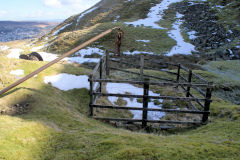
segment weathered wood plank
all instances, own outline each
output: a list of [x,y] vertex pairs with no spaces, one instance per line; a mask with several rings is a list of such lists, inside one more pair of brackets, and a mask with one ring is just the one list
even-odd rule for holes
[[89,116],[93,116],[93,109],[92,105],[94,104],[93,89],[93,83],[92,78],[93,80],[93,75],[90,75],[89,77],[90,89],[89,93],[90,95],[89,110]]
[[[143,74],[144,77],[154,78],[159,80],[170,81],[176,82],[174,81],[169,79],[157,77],[155,76]],[[140,75],[140,73],[129,71],[126,70],[113,67],[111,67],[111,69],[120,71],[133,74],[138,75]]]
[[[173,100],[188,101],[205,101],[206,99],[195,98],[181,97],[164,96],[148,96],[149,99],[158,99]],[[146,96],[142,95],[132,95],[120,94],[104,93],[95,92],[91,94],[94,94],[92,95],[105,96],[121,97],[130,98],[142,98]],[[210,101],[212,101],[211,99]]]
[[[195,122],[191,122],[185,121],[187,122],[183,121],[176,121],[160,120],[146,120],[147,122],[152,123],[161,123],[176,124],[193,124],[198,125],[202,123],[197,121]],[[139,119],[132,119],[116,118],[109,118],[97,117],[93,117],[98,120],[111,121],[118,121],[133,122],[140,122],[143,120]]]
[[143,76],[144,62],[144,56],[142,54],[140,57],[140,80],[143,80]]
[[[188,81],[188,83],[191,83],[192,79],[192,70],[189,70]],[[186,93],[186,97],[189,97],[190,95],[191,86],[190,88],[188,85]]]
[[192,73],[193,76],[198,79],[204,83],[208,83],[209,82],[200,76],[194,73]]
[[114,62],[126,65],[131,66],[137,68],[141,67],[140,66],[135,64],[124,62],[119,60],[113,59],[109,59],[113,62]]
[[[150,108],[145,109],[148,111],[161,112],[176,113],[185,113],[198,114],[202,114],[207,113],[205,114],[210,114],[210,112],[208,111],[191,110],[184,110],[168,109],[162,109]],[[112,106],[96,105],[92,105],[92,107],[96,108],[109,109],[124,110],[143,110],[143,108],[136,107],[132,107],[118,106]]]
[[[211,102],[212,90],[211,88],[207,88],[206,93],[206,98],[204,106],[204,111],[209,111]],[[202,121],[204,123],[206,123],[208,120],[208,114],[203,114]]]
[[189,69],[186,67],[182,65],[181,64],[181,69],[182,69],[187,72],[189,72]]
[[[204,108],[204,106],[201,102],[197,100],[196,102],[203,108]],[[196,98],[195,97],[190,91],[190,95],[192,98]],[[182,85],[180,85],[183,90],[184,88],[184,91],[187,91],[186,87],[185,89]]]
[[151,67],[146,67],[145,65],[144,69],[154,70],[162,72],[165,72],[173,75],[177,75],[177,73],[165,70],[161,69],[159,69]]
[[142,112],[143,110],[142,117],[142,126],[144,129],[147,125],[147,120],[146,122],[148,114],[147,108],[148,110],[148,103],[149,97],[148,99],[149,91],[149,79],[145,79],[145,81],[143,89],[143,96],[144,94],[143,99],[143,108]]
[[[186,83],[182,83],[166,82],[151,82],[150,80],[149,84],[151,85],[166,86],[178,86],[176,85],[188,86],[193,87],[191,86],[202,87],[206,87],[209,85],[205,84],[196,84],[190,83],[192,84]],[[141,85],[145,82],[143,81],[138,81],[128,80],[124,80],[108,79],[95,79],[92,81],[96,82],[115,83],[122,83],[137,84]]]
[[160,64],[164,64],[173,66],[177,67],[179,65],[177,64],[167,62],[159,61],[158,61],[150,59],[145,58],[147,59],[145,60],[149,60],[147,61]]

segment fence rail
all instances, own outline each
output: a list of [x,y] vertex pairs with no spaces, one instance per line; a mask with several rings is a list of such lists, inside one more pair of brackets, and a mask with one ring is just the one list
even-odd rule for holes
[[[180,124],[203,124],[207,123],[209,114],[210,103],[212,102],[211,97],[211,93],[214,86],[213,84],[209,83],[203,78],[195,73],[191,70],[180,64],[176,64],[163,62],[158,62],[154,60],[146,59],[142,56],[140,56],[139,64],[134,64],[122,61],[115,58],[110,58],[109,54],[106,50],[106,55],[102,57],[100,61],[96,66],[89,78],[90,84],[90,116],[94,116],[93,115],[94,108],[102,109],[123,110],[133,110],[142,111],[142,119],[116,118],[94,117],[95,119],[109,121],[119,121],[134,122],[138,122],[142,123],[142,127],[146,127],[148,123],[157,123]],[[143,93],[139,95],[135,95],[110,93],[106,93],[102,92],[102,83],[124,83],[142,86],[143,90]],[[185,114],[202,115],[202,121],[194,122],[187,121],[161,120],[148,120],[148,112],[163,112],[171,114],[176,114],[180,113]],[[96,102],[98,97],[112,97],[135,98],[142,99],[142,107],[133,107],[135,106],[128,107],[124,106],[104,105],[97,105]],[[175,109],[149,108],[148,105],[150,99],[164,100],[179,101],[184,101],[189,103],[189,106],[193,109],[187,109],[183,110]],[[172,96],[153,96],[149,95],[149,90],[150,86],[158,86],[181,87],[185,93],[186,97]],[[108,79],[112,71],[118,71],[129,74],[139,76],[139,80]],[[164,69],[158,69],[154,67],[145,66],[144,63],[147,60],[152,63],[156,63],[164,65],[170,65],[176,68],[178,70],[175,72]],[[147,74],[143,73],[146,69],[151,70],[156,70],[160,72],[164,72],[172,76],[176,76],[175,80],[170,79]],[[133,68],[139,69],[139,73],[121,68],[113,67],[114,62],[121,65],[129,66]],[[99,83],[100,88],[93,89],[93,83]],[[191,89],[195,90],[198,94],[194,95],[191,91]],[[200,83],[192,83],[196,78]],[[162,81],[150,81],[150,79],[156,79]],[[197,96],[201,96],[204,98],[197,98]],[[176,106],[168,106],[171,107],[178,107]],[[185,78],[186,73],[188,77]],[[199,107],[194,106],[197,104]],[[205,88],[206,92],[203,91]]]

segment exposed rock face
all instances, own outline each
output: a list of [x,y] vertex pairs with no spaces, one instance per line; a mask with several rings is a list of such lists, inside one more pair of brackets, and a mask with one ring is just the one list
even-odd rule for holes
[[28,55],[23,54],[18,57],[21,59],[29,60],[38,61],[43,61],[43,59],[40,54],[36,52],[31,52],[33,53],[27,54]]
[[[208,5],[199,3],[197,4],[185,2],[181,3],[177,3],[175,7],[177,11],[185,16],[182,18],[184,21],[183,26],[187,33],[193,31],[197,32],[195,33],[196,38],[192,39],[192,43],[195,45],[197,50],[201,52],[206,52],[229,44],[235,39],[236,39],[240,40],[240,33],[239,31],[234,29],[230,26],[231,29],[227,30],[226,30],[222,24],[217,23],[218,18],[216,14]],[[227,59],[239,59],[240,55],[240,49],[236,47],[230,47],[224,51],[220,51],[216,52],[216,57]]]

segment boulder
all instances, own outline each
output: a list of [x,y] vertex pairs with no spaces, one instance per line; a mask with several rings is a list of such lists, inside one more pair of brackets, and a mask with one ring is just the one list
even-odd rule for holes
[[18,57],[21,59],[29,60],[38,61],[43,61],[43,60],[42,56],[38,53],[37,52],[33,52],[29,54],[23,54]]

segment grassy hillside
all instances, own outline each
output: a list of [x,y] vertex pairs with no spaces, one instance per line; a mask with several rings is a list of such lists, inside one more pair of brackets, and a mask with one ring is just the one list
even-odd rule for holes
[[[240,112],[240,106],[232,104],[221,99],[214,97],[214,101],[211,106],[211,120],[208,125],[186,130],[170,132],[159,132],[156,134],[147,134],[143,131],[137,132],[132,132],[114,127],[105,123],[88,118],[88,106],[89,98],[87,89],[76,89],[64,92],[57,89],[48,84],[43,83],[44,76],[53,75],[60,73],[67,73],[79,75],[84,74],[89,74],[89,70],[84,69],[80,67],[76,67],[66,64],[57,64],[8,93],[0,98],[0,110],[4,111],[0,117],[0,159],[14,160],[15,159],[80,159],[94,159],[98,160],[107,159],[157,159],[206,159],[216,159],[220,158],[229,159],[237,159],[240,155],[240,128],[239,124]],[[45,63],[43,62],[32,62],[21,60],[11,60],[1,56],[0,64],[1,68],[1,84],[0,89],[15,81],[16,78],[8,73],[14,69],[23,69],[27,74]],[[25,112],[11,112],[11,107],[17,104],[26,104],[27,102],[29,106]]]
[[[78,18],[83,14],[76,15],[71,17],[66,20],[52,31],[49,35],[42,37],[38,43],[49,43],[48,47],[45,47],[47,51],[56,53],[61,54],[70,49],[78,45],[83,42],[107,29],[112,28],[117,26],[122,28],[126,33],[124,38],[122,51],[131,51],[137,50],[141,51],[154,52],[157,54],[163,54],[170,50],[177,43],[167,35],[168,30],[158,30],[150,28],[140,27],[135,28],[131,26],[127,26],[124,22],[130,22],[142,18],[146,18],[150,8],[157,4],[161,2],[161,0],[144,0],[132,1],[128,2],[124,0],[104,0],[97,4],[91,8],[99,7],[97,9],[83,16],[78,23]],[[108,37],[97,42],[94,46],[103,47],[109,50],[113,50],[114,44],[114,33]],[[68,24],[71,24],[59,32],[58,36],[53,36],[54,32],[55,32],[63,27]],[[150,40],[150,43],[135,42],[137,40],[141,40],[143,39]],[[45,39],[48,36],[50,41],[46,42]]]
[[[117,26],[122,27],[126,34],[124,41],[122,51],[127,51],[134,50],[152,52],[156,54],[163,54],[171,50],[172,47],[176,45],[176,41],[168,36],[168,32],[172,29],[172,25],[176,19],[176,10],[171,6],[164,12],[163,19],[158,23],[163,27],[167,29],[163,30],[159,30],[141,26],[137,27],[127,26],[124,22],[131,22],[140,19],[146,18],[150,8],[161,2],[163,0],[139,0],[135,1],[117,0],[103,0],[86,11],[77,15],[72,16],[67,19],[48,34],[39,39],[38,44],[47,44],[46,51],[61,54],[78,45],[83,42],[107,29]],[[223,25],[228,31],[231,27],[240,31],[239,10],[239,4],[238,0],[222,2],[224,1],[209,0],[207,1],[194,1],[208,4],[210,7],[212,12],[216,12],[218,19],[218,23]],[[97,47],[102,47],[112,51],[114,44],[114,39],[106,38],[94,44]],[[222,50],[238,45],[239,41],[237,38],[236,40],[222,47]],[[181,31],[185,41],[192,43],[185,30]],[[150,43],[135,42],[137,41],[142,39],[150,40]],[[217,52],[215,48],[213,51],[209,51],[209,53]],[[191,0],[186,0],[186,2],[191,2]],[[113,33],[110,37],[114,37]],[[55,33],[59,33],[56,36]]]

